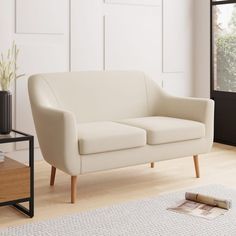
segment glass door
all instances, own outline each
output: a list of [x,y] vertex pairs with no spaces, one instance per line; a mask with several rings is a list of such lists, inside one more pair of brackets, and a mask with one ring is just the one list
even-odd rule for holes
[[211,0],[211,98],[215,100],[215,141],[228,144],[236,145],[236,0],[227,0],[223,1],[215,0]]

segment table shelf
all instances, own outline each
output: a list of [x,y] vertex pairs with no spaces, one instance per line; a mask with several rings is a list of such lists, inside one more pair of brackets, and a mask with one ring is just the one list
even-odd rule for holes
[[[15,130],[11,130],[13,131],[8,135],[0,135],[0,144],[9,143],[28,141],[29,143],[29,164],[27,165],[21,163],[6,156],[4,162],[0,162],[0,206],[4,206],[11,205],[23,213],[31,217],[35,216],[34,215],[34,136],[29,135]],[[20,204],[25,202],[29,202],[29,208],[24,207]]]
[[17,199],[21,199],[28,198],[30,195],[30,167],[27,166],[18,162],[7,157],[6,156],[4,162],[0,162],[0,202],[1,204],[5,202],[13,201]]

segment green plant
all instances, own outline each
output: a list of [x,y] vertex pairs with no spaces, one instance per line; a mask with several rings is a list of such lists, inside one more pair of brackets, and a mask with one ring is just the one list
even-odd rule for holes
[[235,92],[236,90],[236,35],[232,34],[229,34],[221,36],[217,39],[216,45],[217,47],[217,78],[221,78],[218,82],[218,87],[220,90],[227,91],[231,91]]
[[5,57],[3,53],[1,53],[0,62],[0,84],[1,90],[6,91],[8,91],[13,80],[23,76],[23,74],[19,75],[17,75],[17,59],[19,52],[19,50],[16,45],[14,41],[12,44],[12,46],[9,50],[8,48],[7,54]]
[[[216,40],[216,62],[215,60],[216,66],[217,90],[233,92],[236,92],[236,4],[234,4],[232,10],[232,14],[227,26],[223,27],[222,19],[219,18],[221,13],[221,8],[214,8],[215,10],[214,14],[215,14],[214,20],[215,30],[214,28]],[[223,21],[226,22],[228,21]]]

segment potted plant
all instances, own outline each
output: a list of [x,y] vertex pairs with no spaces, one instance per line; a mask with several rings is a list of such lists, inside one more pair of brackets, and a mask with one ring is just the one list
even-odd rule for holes
[[13,41],[12,47],[7,51],[7,55],[2,54],[1,52],[0,63],[0,134],[8,134],[11,132],[12,128],[12,95],[10,91],[11,85],[13,81],[17,78],[18,78],[24,75],[17,75],[17,57],[19,53],[19,50],[16,45]]

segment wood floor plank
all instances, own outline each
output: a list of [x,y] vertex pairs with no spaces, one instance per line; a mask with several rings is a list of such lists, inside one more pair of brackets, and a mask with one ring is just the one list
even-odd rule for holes
[[70,204],[70,177],[59,170],[57,173],[57,183],[53,188],[49,186],[50,173],[51,167],[44,161],[35,162],[35,217],[30,219],[19,213],[14,209],[10,207],[0,207],[0,228],[32,222],[80,212],[124,202],[154,196],[187,188],[201,186],[211,184],[222,184],[236,189],[236,180],[235,176],[236,170],[236,147],[233,147],[219,144],[215,144],[211,152],[204,155],[199,155],[201,174],[201,178],[196,180],[191,156],[189,157],[168,161],[158,162],[158,168],[147,168],[147,165],[143,165],[115,170],[79,176],[79,181],[77,187],[78,201],[74,204]]

